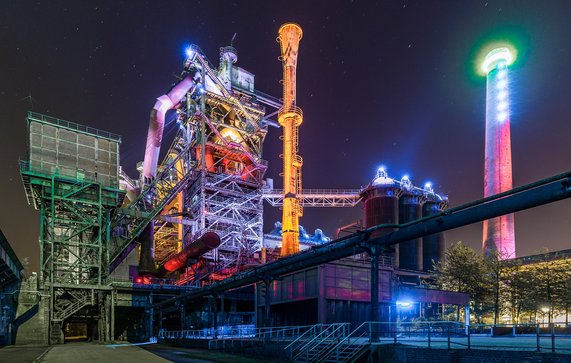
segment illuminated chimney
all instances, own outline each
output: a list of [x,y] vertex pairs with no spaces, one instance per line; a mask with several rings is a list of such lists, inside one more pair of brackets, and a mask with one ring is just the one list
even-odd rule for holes
[[[486,119],[485,156],[484,197],[488,197],[512,189],[512,166],[510,132],[510,112],[508,67],[513,61],[513,56],[508,48],[496,48],[487,55],[483,64],[483,70],[487,76]],[[484,221],[483,229],[483,251],[485,255],[496,250],[501,259],[516,258],[514,226],[514,214],[509,214]]]

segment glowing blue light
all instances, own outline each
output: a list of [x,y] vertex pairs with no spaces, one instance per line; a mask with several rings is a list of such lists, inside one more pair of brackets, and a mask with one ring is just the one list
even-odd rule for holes
[[386,167],[383,165],[381,165],[377,170],[377,177],[387,177]]
[[500,112],[497,117],[497,121],[501,122],[505,121],[508,115],[508,113],[506,112]]
[[498,80],[497,87],[499,89],[505,89],[507,85],[507,81],[505,80],[500,80],[499,82]]
[[508,95],[509,94],[505,91],[500,91],[498,94],[497,99],[500,101],[502,101],[506,99]]
[[497,75],[499,79],[505,79],[507,75],[507,71],[505,70],[502,70],[498,71]]
[[506,102],[500,102],[497,107],[498,112],[499,111],[503,111],[507,110],[508,107],[508,103]]
[[414,304],[410,301],[398,301],[397,300],[396,305],[403,308],[408,308],[412,306]]
[[410,175],[407,174],[403,175],[402,180],[410,180],[409,176]]
[[193,58],[193,57],[195,53],[194,48],[193,50],[192,46],[191,46],[186,48],[185,53],[188,58]]

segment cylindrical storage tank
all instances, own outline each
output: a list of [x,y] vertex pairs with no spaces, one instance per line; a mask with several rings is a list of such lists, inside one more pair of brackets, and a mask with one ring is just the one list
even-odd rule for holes
[[202,237],[190,243],[180,252],[168,258],[165,262],[159,269],[159,274],[162,275],[166,273],[173,272],[181,268],[186,266],[187,260],[193,258],[197,258],[206,253],[218,247],[221,242],[220,237],[215,232],[206,232]]
[[[445,240],[444,233],[442,232],[423,237],[422,241],[423,271],[430,271],[434,269],[433,265],[438,263],[443,257],[445,249]],[[425,217],[440,213],[447,208],[447,202],[441,200],[437,195],[431,196],[429,195],[422,208],[422,216]]]
[[[415,239],[403,242],[398,245],[399,257],[399,262],[398,267],[401,269],[406,269],[420,271],[422,268],[423,258],[422,247],[422,239],[420,238]],[[399,221],[401,225],[421,218],[422,214],[422,204],[424,200],[422,193],[415,190],[404,191],[399,200]]]
[[[401,190],[392,178],[389,178],[384,170],[380,169],[375,179],[371,182],[369,186],[362,191],[361,195],[364,207],[364,219],[365,227],[368,228],[381,224],[399,224],[398,204],[398,200]],[[382,228],[372,232],[372,237],[379,236],[394,231],[396,228]]]

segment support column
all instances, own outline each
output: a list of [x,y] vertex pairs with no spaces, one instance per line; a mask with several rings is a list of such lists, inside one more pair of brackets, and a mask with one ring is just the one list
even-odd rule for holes
[[218,319],[218,310],[217,297],[218,296],[214,295],[211,301],[212,305],[213,317],[213,335],[214,339],[217,339]]
[[319,284],[318,307],[318,312],[317,323],[323,324],[327,324],[326,307],[327,309],[326,294],[326,290],[325,285],[326,287],[325,266],[323,265],[318,266]]
[[149,340],[153,337],[154,333],[153,330],[154,326],[153,322],[154,318],[154,307],[153,302],[154,304],[153,292],[150,292],[149,300],[150,304],[149,315]]
[[265,308],[264,323],[264,327],[270,327],[271,325],[271,313],[270,309],[271,305],[271,293],[270,289],[271,289],[272,280],[268,279],[264,279],[265,288],[266,292],[265,297]]
[[[378,297],[379,293],[379,277],[378,247],[373,245],[370,247],[369,254],[371,259],[370,282],[371,282],[370,289],[371,321],[375,322],[379,322],[379,301]],[[373,324],[371,327],[371,341],[378,341],[378,325]]]
[[186,311],[184,302],[182,300],[180,303],[180,330],[185,330]]
[[222,294],[220,295],[221,309],[220,307],[221,313],[221,319],[220,319],[223,326],[225,325],[225,301],[224,294]]
[[469,334],[470,316],[470,308],[469,304],[465,306],[465,326],[467,336]]
[[110,314],[111,318],[110,325],[110,340],[113,341],[115,340],[115,292],[113,289],[111,292],[111,305]]

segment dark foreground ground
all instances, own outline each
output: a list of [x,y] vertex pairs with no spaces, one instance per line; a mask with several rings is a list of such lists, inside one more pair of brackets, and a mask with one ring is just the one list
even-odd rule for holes
[[110,363],[114,362],[129,363],[163,363],[167,362],[186,363],[204,363],[208,362],[231,363],[243,362],[252,363],[273,362],[266,358],[260,359],[204,350],[187,348],[171,347],[155,344],[139,346],[109,345],[101,345],[90,343],[71,343],[67,344],[48,347],[44,346],[9,346],[0,348],[0,362],[21,363],[65,363],[98,362]]

